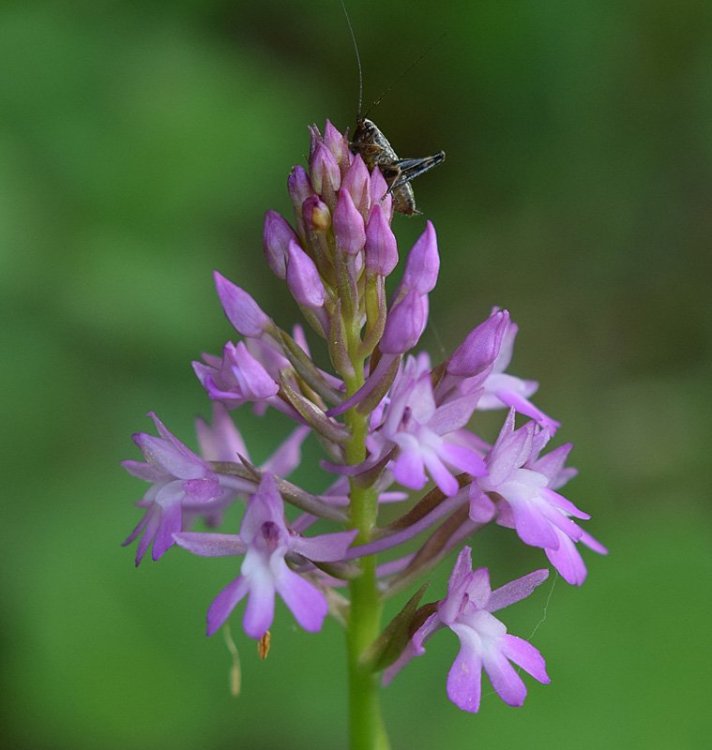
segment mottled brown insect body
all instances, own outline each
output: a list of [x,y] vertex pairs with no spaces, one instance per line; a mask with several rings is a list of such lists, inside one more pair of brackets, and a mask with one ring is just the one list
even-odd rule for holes
[[443,162],[445,158],[444,150],[432,156],[417,158],[399,158],[386,137],[372,121],[366,118],[359,118],[350,145],[352,153],[360,154],[369,170],[372,171],[377,165],[388,185],[393,198],[393,207],[395,211],[407,215],[412,215],[420,213],[416,208],[413,188],[409,182]]

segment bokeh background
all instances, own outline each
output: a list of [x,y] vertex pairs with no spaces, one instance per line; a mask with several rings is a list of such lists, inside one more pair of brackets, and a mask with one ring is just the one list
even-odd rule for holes
[[[4,0],[0,9],[0,276],[3,362],[1,379],[3,490],[1,632],[2,741],[9,747],[40,749],[343,748],[346,722],[342,634],[332,622],[318,638],[298,631],[283,608],[274,627],[272,654],[262,663],[234,623],[243,669],[243,693],[237,700],[228,694],[229,655],[222,639],[203,637],[204,609],[236,569],[234,560],[201,560],[176,551],[134,570],[133,553],[118,546],[139,517],[132,505],[145,488],[118,468],[120,459],[138,456],[129,434],[150,428],[144,413],[154,408],[177,434],[194,446],[193,419],[210,409],[189,365],[201,351],[217,351],[231,334],[214,295],[210,272],[216,267],[245,287],[285,325],[295,310],[262,262],[261,223],[264,209],[289,210],[284,178],[308,151],[306,124],[330,118],[342,128],[355,122],[358,73],[340,3],[218,0],[52,2]],[[489,694],[478,717],[461,714],[445,698],[445,679],[457,642],[443,635],[383,695],[394,748],[699,748],[712,736],[709,705],[712,556],[710,518],[710,240],[712,236],[712,6],[705,0],[548,0],[415,3],[404,0],[355,0],[348,4],[362,53],[366,104],[388,90],[372,115],[404,156],[447,150],[447,163],[415,184],[419,206],[438,228],[443,264],[425,343],[437,353],[449,349],[496,304],[509,307],[521,330],[512,372],[542,381],[537,403],[561,420],[580,474],[566,493],[594,516],[587,527],[612,549],[608,559],[589,554],[590,579],[581,590],[556,582],[504,614],[512,631],[532,638],[548,659],[553,684],[532,686],[524,708],[512,711]],[[493,529],[475,540],[475,555],[499,583],[543,564],[543,555],[518,544],[511,533]],[[262,425],[248,413],[239,417],[256,460],[268,454],[283,424]],[[395,228],[404,250],[422,230],[424,219],[399,217]],[[298,479],[317,487],[316,451],[312,449]]]

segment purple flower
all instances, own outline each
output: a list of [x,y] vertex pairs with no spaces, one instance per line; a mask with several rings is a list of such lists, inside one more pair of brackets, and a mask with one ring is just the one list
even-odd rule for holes
[[[400,282],[387,283],[400,258],[392,224],[395,193],[411,190],[393,180],[397,171],[411,178],[444,158],[398,159],[374,126],[352,141],[327,121],[323,134],[312,125],[308,170],[295,166],[287,182],[295,216],[288,220],[273,210],[265,213],[262,239],[266,263],[281,281],[326,352],[313,358],[303,329],[279,327],[247,292],[216,272],[215,285],[225,314],[241,338],[225,345],[220,356],[204,355],[193,369],[214,405],[212,422],[196,421],[200,457],[176,439],[152,413],[159,436],[134,435],[145,460],[124,462],[125,469],[151,484],[138,504],[145,513],[125,544],[137,540],[137,565],[150,547],[156,560],[174,543],[201,557],[236,556],[232,579],[215,597],[207,611],[207,633],[212,636],[244,598],[243,628],[249,637],[261,640],[273,623],[276,597],[281,597],[302,629],[319,631],[328,612],[347,626],[350,662],[375,671],[391,663],[383,678],[388,682],[412,657],[423,654],[426,640],[445,627],[457,635],[461,648],[447,676],[447,694],[463,711],[479,711],[483,668],[499,696],[509,705],[520,706],[527,695],[518,667],[543,683],[549,682],[543,658],[532,645],[510,634],[493,613],[529,595],[549,574],[541,569],[491,592],[488,569],[472,569],[470,546],[462,549],[450,577],[447,596],[418,609],[422,589],[380,634],[363,641],[358,635],[363,617],[376,629],[379,611],[355,605],[369,600],[375,607],[409,586],[491,521],[513,529],[524,543],[541,548],[568,583],[581,584],[587,575],[577,543],[604,554],[607,550],[579,527],[578,520],[589,517],[558,492],[575,471],[565,466],[571,445],[543,453],[559,424],[529,401],[538,384],[507,374],[517,330],[507,311],[495,308],[446,360],[433,366],[427,353],[412,354],[428,323],[429,296],[439,278],[440,258],[435,228],[429,221],[406,257]],[[261,466],[255,467],[231,411],[248,403],[256,416],[276,408],[299,425]],[[339,478],[319,495],[283,478],[300,463],[302,442],[313,431],[324,454],[319,466]],[[469,428],[474,411],[508,407],[510,412],[493,446]],[[229,511],[240,518],[238,533],[215,533]],[[408,504],[380,513],[380,505],[404,501]],[[515,430],[517,412],[532,420]],[[429,484],[435,488],[416,497],[402,490],[422,490]],[[322,527],[335,533],[307,535]]]
[[[518,326],[510,320],[507,311],[502,311],[506,316],[506,326],[499,340],[499,351],[488,375],[483,383],[484,391],[478,407],[482,410],[495,409],[506,406],[515,408],[518,412],[535,420],[551,434],[555,433],[560,424],[531,403],[528,398],[536,392],[539,384],[535,381],[522,379],[508,374],[504,372],[511,362],[513,351],[514,343],[518,330]],[[493,316],[498,314],[499,310],[495,308]]]
[[121,464],[130,474],[150,482],[151,486],[138,505],[146,509],[144,516],[123,544],[128,545],[140,536],[136,556],[136,565],[140,564],[149,546],[153,541],[152,560],[158,560],[173,544],[173,534],[182,530],[184,519],[184,511],[204,513],[219,509],[234,495],[234,490],[225,484],[223,479],[211,470],[208,464],[172,435],[154,413],[149,413],[161,437],[155,437],[145,433],[136,433],[133,438],[146,459],[146,463],[129,460]]
[[335,156],[326,144],[322,142],[318,142],[311,157],[310,164],[310,171],[311,181],[315,191],[320,194],[325,195],[333,195],[340,186],[341,182],[341,172]]
[[386,672],[384,681],[389,682],[402,667],[414,657],[425,653],[424,642],[438,630],[446,626],[456,634],[460,642],[460,651],[448,674],[447,687],[448,698],[462,710],[475,713],[479,710],[481,694],[481,675],[483,667],[499,697],[510,706],[521,706],[526,696],[526,687],[513,665],[519,667],[543,684],[550,683],[544,660],[538,650],[526,641],[507,633],[506,626],[491,613],[525,598],[548,577],[548,570],[537,570],[494,591],[490,588],[489,573],[486,568],[472,569],[471,548],[466,546],[459,554],[449,581],[448,594],[414,634],[402,656]]
[[207,557],[245,555],[241,568],[241,575],[222,590],[210,606],[207,616],[207,634],[212,635],[226,620],[239,601],[248,596],[248,601],[243,623],[244,629],[248,636],[257,639],[262,638],[273,622],[275,594],[279,594],[301,627],[310,632],[318,632],[328,611],[328,604],[324,593],[312,583],[288,567],[285,559],[288,555],[297,559],[320,561],[337,561],[342,558],[357,532],[347,531],[307,538],[291,534],[285,522],[283,504],[272,475],[266,472],[256,492],[251,498],[243,518],[239,535],[200,533],[175,533],[175,542],[194,554]]
[[365,247],[366,269],[382,276],[388,276],[395,268],[398,262],[397,242],[383,207],[376,204],[370,214],[366,230],[366,242]]
[[393,217],[393,212],[392,197],[388,185],[377,165],[371,173],[369,186],[370,200],[372,206],[381,205],[390,221]]
[[539,453],[549,438],[549,433],[530,421],[518,430],[514,430],[515,410],[511,408],[497,440],[486,458],[488,473],[474,481],[471,488],[471,518],[481,514],[482,504],[490,502],[482,493],[491,493],[501,498],[498,521],[500,525],[515,528],[519,537],[527,544],[544,548],[550,561],[569,584],[581,585],[586,578],[586,568],[574,544],[579,541],[600,553],[605,553],[605,548],[581,529],[571,518],[588,519],[588,515],[554,490],[571,474],[562,468],[570,446],[563,446],[548,457],[539,458]]
[[348,190],[341,189],[339,193],[337,202],[333,217],[333,226],[336,243],[338,248],[348,255],[355,255],[363,250],[366,240],[365,227],[363,217],[355,205],[352,197]]
[[[251,461],[250,454],[241,434],[225,406],[219,402],[214,402],[212,426],[202,419],[196,420],[196,429],[202,457],[207,461],[226,462],[238,462],[243,458]],[[305,425],[294,429],[291,433],[259,467],[260,472],[267,472],[286,477],[297,468],[301,460],[301,445],[311,432]],[[226,475],[221,477],[221,482],[234,490],[236,498],[244,498],[255,491],[255,482],[235,476]],[[222,522],[224,507],[200,514],[209,527],[216,527]]]
[[208,354],[203,356],[204,362],[193,362],[194,372],[212,400],[224,402],[229,408],[234,408],[244,403],[274,402],[279,389],[278,385],[263,366],[252,354],[244,342],[240,342],[236,345],[229,342],[224,347],[222,359]]
[[287,286],[297,302],[299,304],[316,311],[322,308],[326,299],[326,291],[314,261],[308,256],[297,242],[293,240],[288,244],[288,255],[286,269],[286,278]]
[[324,232],[330,228],[332,219],[328,206],[320,199],[318,195],[311,195],[302,203],[301,217],[304,224],[311,232]]
[[[226,408],[220,403],[213,403],[213,421],[211,426],[202,419],[197,419],[196,428],[201,452],[205,461],[234,462],[243,457],[250,461],[250,454],[240,433]],[[310,433],[310,428],[302,426],[295,429],[277,448],[266,461],[259,466],[260,471],[286,477],[299,465],[301,458],[301,445]],[[255,484],[235,477],[223,477],[222,481],[244,492],[252,491]]]
[[509,315],[506,310],[495,310],[488,318],[473,329],[458,348],[453,353],[448,360],[446,369],[448,374],[462,379],[461,387],[463,391],[468,392],[481,385],[491,372],[501,352],[503,337],[509,328],[510,322]]
[[402,354],[408,351],[416,345],[426,326],[428,317],[428,296],[411,289],[406,295],[396,302],[389,312],[380,346],[383,352],[389,354]]
[[214,272],[214,278],[217,291],[226,316],[230,322],[240,334],[246,337],[259,337],[264,333],[271,323],[270,319],[261,309],[256,302],[250,295],[217,272]]
[[285,279],[289,242],[298,239],[292,228],[282,216],[274,210],[266,211],[263,232],[263,245],[267,263],[278,278]]
[[414,245],[408,256],[401,285],[403,289],[412,289],[421,294],[427,294],[435,287],[438,277],[440,264],[435,230],[431,222],[427,220],[426,228]]
[[356,155],[353,159],[349,167],[344,176],[341,184],[340,193],[348,192],[354,204],[364,218],[368,215],[369,209],[371,205],[370,184],[370,176],[367,168],[360,155]]
[[483,460],[479,454],[456,439],[456,434],[469,420],[476,406],[478,394],[464,395],[438,407],[434,399],[427,356],[418,359],[409,358],[391,392],[391,396],[377,438],[399,446],[399,452],[390,467],[394,477],[401,484],[412,489],[421,489],[427,482],[426,470],[445,495],[452,496],[458,492],[460,486],[448,467],[477,477],[487,472]]
[[344,167],[347,166],[351,157],[348,144],[348,140],[345,135],[339,132],[337,128],[327,119],[325,124],[323,142],[327,146],[334,156],[338,164]]
[[297,165],[293,169],[288,178],[288,191],[291,199],[298,219],[300,219],[302,214],[302,207],[305,200],[313,194],[313,190],[310,179],[305,170],[301,165]]

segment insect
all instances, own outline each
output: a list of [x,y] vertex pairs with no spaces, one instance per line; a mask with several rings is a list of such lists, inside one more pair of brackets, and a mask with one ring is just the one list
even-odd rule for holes
[[[431,156],[416,158],[399,158],[389,141],[374,122],[362,115],[363,87],[362,67],[358,46],[349,15],[343,0],[341,2],[352,40],[357,62],[359,78],[359,98],[356,128],[350,143],[350,149],[355,154],[360,154],[370,172],[377,166],[388,184],[393,200],[393,210],[406,215],[413,215],[421,213],[417,210],[411,181],[445,161],[445,152],[441,151]],[[377,105],[386,94],[382,94],[373,104]],[[405,72],[409,71],[422,57],[421,55]]]
[[369,170],[372,171],[377,165],[388,185],[393,198],[393,207],[395,211],[407,215],[420,214],[416,207],[414,193],[411,183],[412,180],[445,161],[445,152],[441,151],[431,156],[416,158],[399,158],[386,137],[373,121],[364,117],[359,117],[350,145],[352,152],[360,154]]

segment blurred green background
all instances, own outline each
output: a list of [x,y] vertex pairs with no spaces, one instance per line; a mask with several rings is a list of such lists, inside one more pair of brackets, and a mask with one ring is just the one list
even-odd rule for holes
[[[0,7],[0,274],[3,342],[1,454],[6,464],[2,530],[2,734],[7,747],[35,749],[343,748],[346,721],[342,634],[332,621],[318,638],[298,631],[281,608],[266,663],[233,623],[243,662],[243,695],[228,695],[229,656],[222,639],[203,637],[204,609],[235,572],[235,560],[201,560],[176,551],[134,570],[133,553],[118,546],[139,517],[132,505],[145,486],[121,472],[119,460],[139,457],[129,434],[150,428],[144,413],[154,408],[178,435],[194,446],[192,420],[210,408],[189,364],[202,351],[217,352],[231,333],[214,295],[210,272],[216,267],[248,289],[285,325],[295,310],[261,261],[261,221],[265,208],[287,211],[286,174],[308,151],[306,124],[331,118],[341,129],[355,122],[358,78],[348,31],[338,1],[5,2]],[[389,89],[373,116],[403,156],[447,151],[447,164],[416,182],[418,205],[438,228],[443,264],[425,343],[436,352],[449,349],[496,304],[509,307],[521,330],[512,372],[542,381],[537,403],[562,421],[561,439],[575,442],[573,462],[581,472],[566,494],[594,516],[587,528],[612,549],[608,559],[589,554],[590,578],[582,589],[549,584],[502,617],[514,632],[533,639],[548,659],[552,685],[531,685],[526,706],[509,710],[490,691],[478,716],[462,715],[445,698],[445,679],[457,642],[443,634],[383,695],[394,748],[698,748],[712,736],[709,707],[712,534],[710,523],[710,239],[712,235],[712,7],[709,2],[546,0],[453,3],[355,0],[348,3],[363,59],[367,103]],[[511,533],[493,528],[475,540],[475,560],[491,567],[495,584],[544,564],[543,554],[518,544]],[[277,437],[247,413],[239,418],[256,459],[266,456]],[[403,252],[421,231],[424,218],[394,220]],[[309,466],[298,476],[309,486],[319,481]]]

